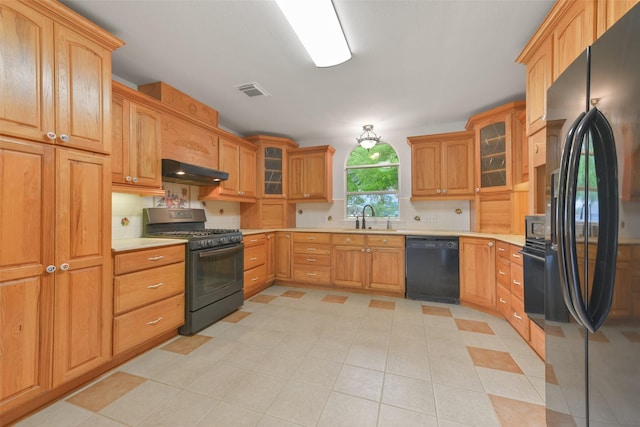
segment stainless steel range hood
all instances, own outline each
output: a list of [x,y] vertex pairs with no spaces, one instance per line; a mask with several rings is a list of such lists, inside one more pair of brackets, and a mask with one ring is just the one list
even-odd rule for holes
[[162,159],[162,171],[163,181],[202,186],[205,185],[216,185],[219,181],[227,180],[229,176],[228,172],[225,172],[194,165],[169,159]]

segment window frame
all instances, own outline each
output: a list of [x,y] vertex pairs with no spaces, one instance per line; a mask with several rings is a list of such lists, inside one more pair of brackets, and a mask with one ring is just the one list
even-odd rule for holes
[[[344,177],[345,200],[344,207],[344,215],[346,219],[356,219],[358,215],[349,216],[348,205],[348,197],[354,195],[381,195],[390,194],[395,195],[398,201],[398,215],[390,218],[400,219],[400,213],[401,169],[400,157],[396,148],[391,144],[386,142],[382,142],[378,144],[386,144],[393,150],[399,162],[394,163],[383,163],[360,165],[349,165],[349,159],[355,150],[362,147],[357,145],[351,149],[345,160]],[[382,168],[385,167],[397,167],[397,189],[393,191],[385,190],[370,191],[362,192],[364,191],[352,192],[348,191],[348,185],[349,181],[348,176],[350,170],[357,169],[363,169]]]

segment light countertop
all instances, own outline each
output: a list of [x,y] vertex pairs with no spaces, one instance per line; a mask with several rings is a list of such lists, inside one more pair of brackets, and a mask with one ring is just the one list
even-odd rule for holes
[[288,229],[241,229],[243,235],[248,235],[261,233],[278,231],[293,232],[319,232],[330,233],[381,234],[392,234],[408,236],[452,236],[467,237],[492,238],[516,245],[523,246],[525,242],[525,235],[512,235],[481,233],[468,231],[452,230],[429,230],[393,229],[389,230],[385,229],[372,229],[362,230],[339,228],[290,228]]
[[173,245],[186,243],[187,239],[176,239],[154,238],[129,238],[127,239],[116,239],[112,241],[112,251],[117,252],[131,250],[144,249],[148,248]]

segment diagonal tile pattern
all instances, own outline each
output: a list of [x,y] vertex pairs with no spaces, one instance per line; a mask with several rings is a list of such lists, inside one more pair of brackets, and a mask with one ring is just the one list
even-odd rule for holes
[[81,426],[260,426],[462,426],[537,426],[544,415],[544,389],[534,385],[544,383],[545,365],[504,320],[462,306],[307,289],[303,290],[274,286],[248,300],[241,309],[192,337],[178,337],[133,359],[94,383],[21,421],[17,427],[49,425]]

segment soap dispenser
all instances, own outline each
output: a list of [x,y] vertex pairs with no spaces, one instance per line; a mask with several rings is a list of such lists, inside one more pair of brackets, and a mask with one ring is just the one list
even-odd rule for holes
[[360,225],[359,216],[356,216],[356,219],[355,228],[358,229],[360,228]]

